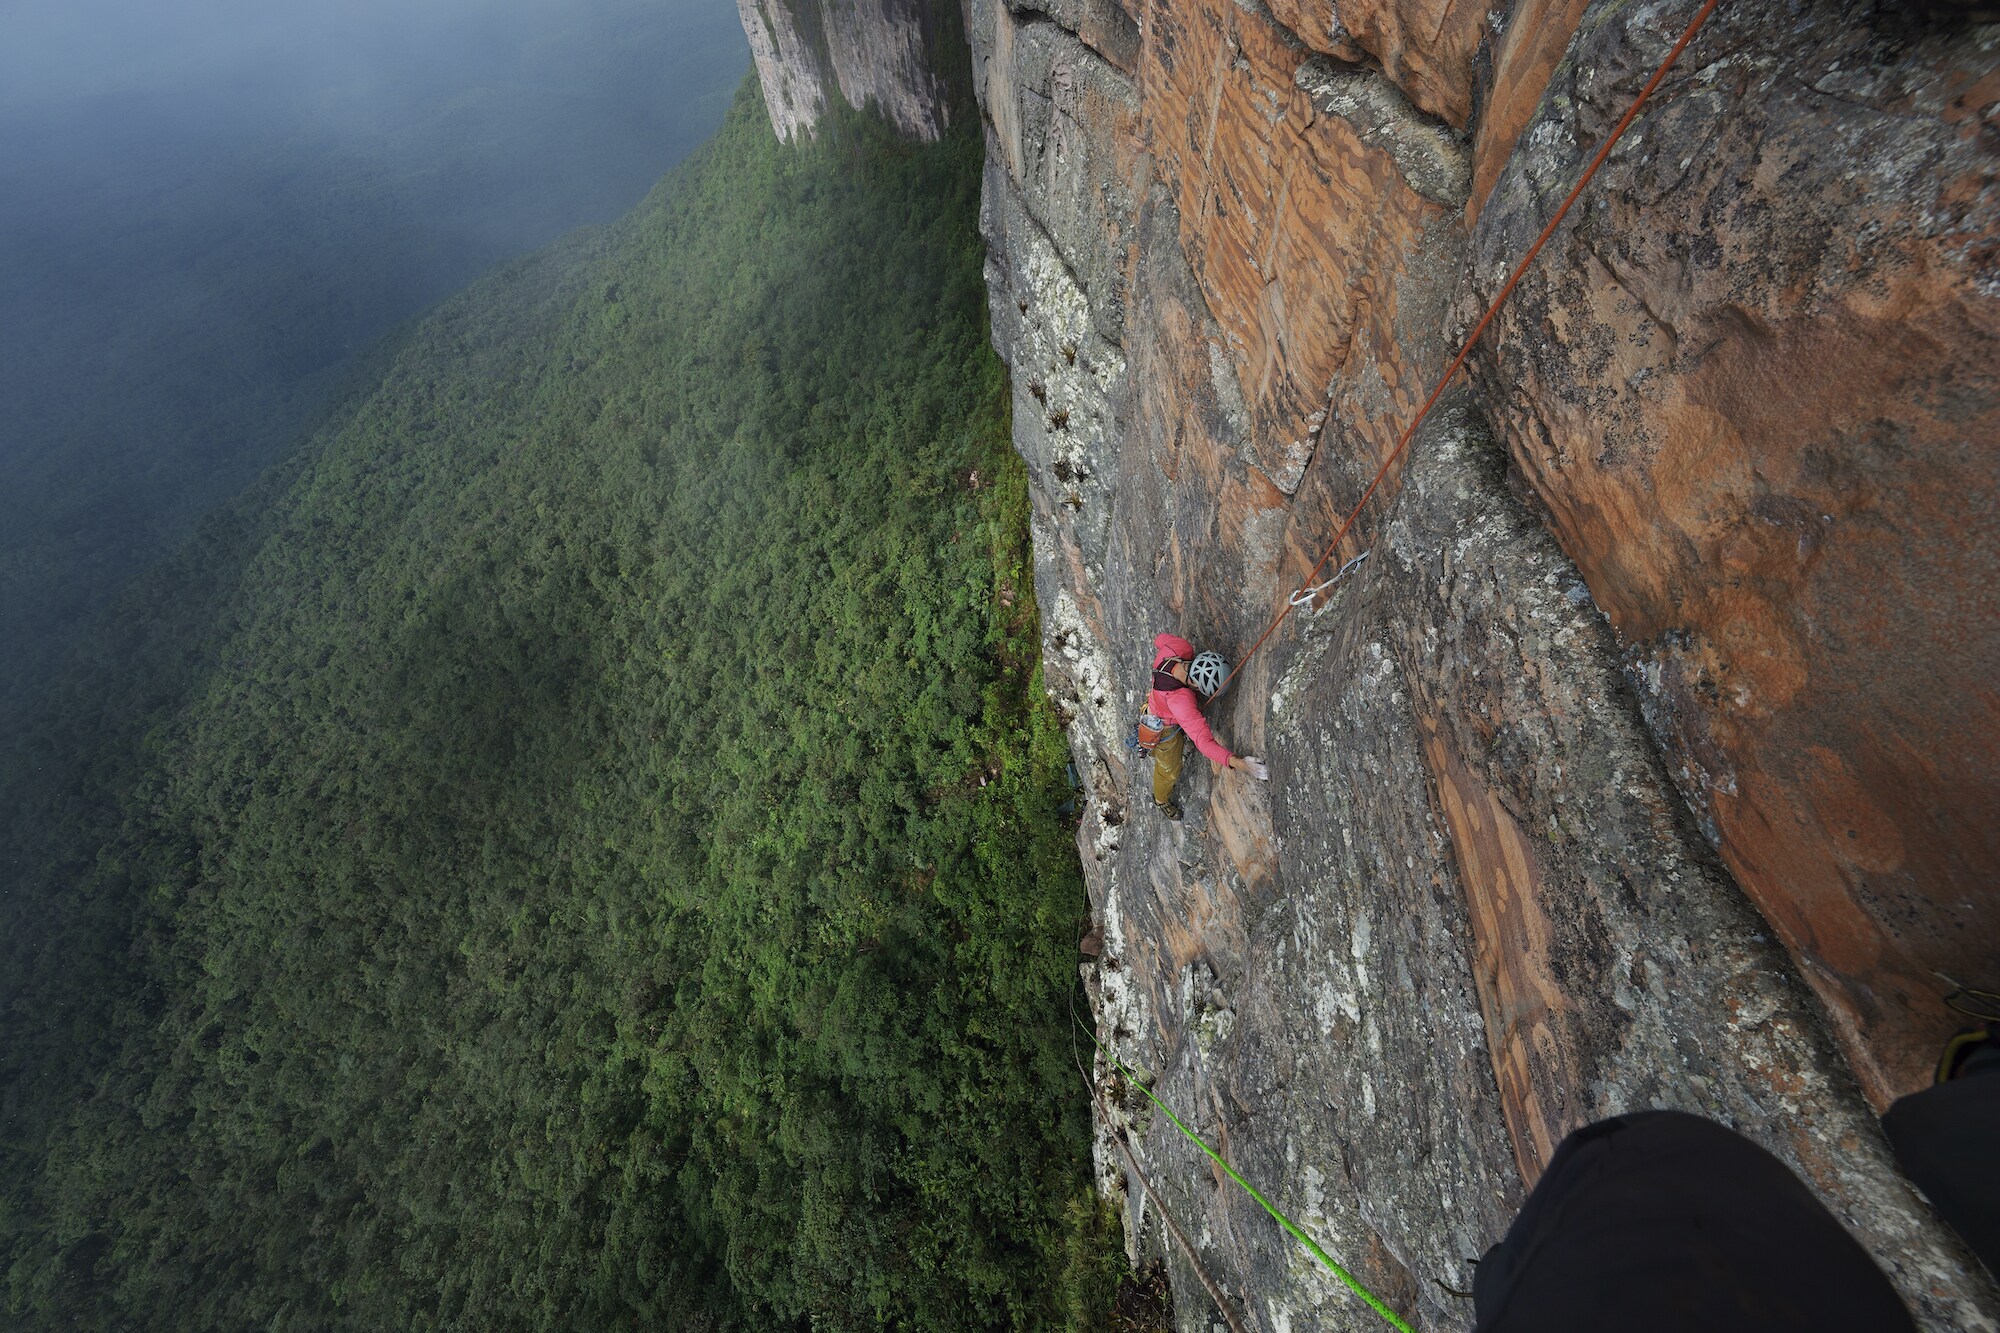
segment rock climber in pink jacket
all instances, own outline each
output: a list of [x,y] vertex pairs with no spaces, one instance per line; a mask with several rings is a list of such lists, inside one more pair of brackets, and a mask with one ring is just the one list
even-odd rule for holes
[[1220,687],[1226,677],[1221,657],[1209,651],[1197,656],[1190,641],[1170,633],[1161,633],[1154,639],[1153,684],[1147,703],[1148,712],[1174,729],[1152,747],[1154,766],[1152,785],[1156,808],[1169,820],[1180,820],[1182,811],[1172,798],[1180,773],[1187,738],[1219,768],[1235,768],[1261,780],[1268,780],[1268,768],[1258,759],[1234,755],[1217,741],[1200,710],[1203,702]]

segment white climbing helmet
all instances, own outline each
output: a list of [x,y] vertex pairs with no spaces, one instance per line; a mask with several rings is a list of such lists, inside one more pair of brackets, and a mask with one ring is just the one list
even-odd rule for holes
[[1188,679],[1192,686],[1206,696],[1217,692],[1227,676],[1227,665],[1220,655],[1212,651],[1204,651],[1197,655],[1190,664]]

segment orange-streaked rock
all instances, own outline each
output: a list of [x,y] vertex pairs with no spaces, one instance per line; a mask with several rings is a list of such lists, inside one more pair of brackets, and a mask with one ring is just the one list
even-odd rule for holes
[[1588,1120],[1576,1097],[1586,1084],[1571,1054],[1573,1009],[1554,963],[1556,930],[1546,914],[1536,844],[1496,795],[1468,769],[1447,737],[1434,730],[1424,738],[1425,752],[1467,890],[1474,941],[1473,971],[1486,1017],[1500,1099],[1524,1183],[1533,1186],[1564,1135]]
[[[1600,218],[1674,230],[1665,204],[1692,173],[1711,238],[1694,225],[1672,234],[1698,286],[1712,255],[1756,233],[1728,208],[1786,188],[1757,132],[1740,132],[1766,71],[1816,65],[1820,134],[1836,141],[1870,119],[1937,108],[1959,140],[1975,144],[1988,125],[1995,81],[1897,52],[1846,60],[1847,27],[1823,10],[1744,11],[1719,50],[1736,54],[1762,25],[1791,25],[1756,61],[1699,47],[1543,262],[1583,276],[1496,331],[1514,361],[1484,368],[1477,392],[1455,389],[1335,559],[1371,553],[1358,572],[1283,627],[1208,715],[1225,744],[1272,760],[1266,788],[1194,760],[1183,771],[1183,822],[1149,808],[1148,763],[1126,757],[1151,635],[1164,627],[1240,657],[1360,494],[1452,352],[1475,307],[1671,40],[1684,13],[1520,0],[1492,68],[1485,122],[1453,135],[1409,74],[1307,14],[1219,0],[1160,0],[1131,10],[1140,32],[1129,79],[1040,7],[993,13],[998,0],[971,0],[994,148],[984,220],[995,339],[1015,376],[1015,439],[1034,476],[1047,674],[1091,798],[1078,834],[1104,953],[1084,971],[1101,1034],[1368,1279],[1407,1293],[1425,1326],[1450,1327],[1464,1312],[1445,1294],[1497,1233],[1562,1133],[1637,1106],[1680,1106],[1746,1131],[1790,1163],[1855,1230],[1930,1329],[1980,1325],[1999,1304],[1893,1165],[1790,953],[1799,939],[1754,910],[1694,821],[1718,817],[1709,774],[1752,791],[1760,741],[1675,701],[1727,676],[1756,698],[1809,700],[1828,646],[1768,628],[1791,596],[1813,593],[1784,510],[1743,501],[1772,478],[1744,453],[1742,404],[1771,394],[1760,368],[1739,384],[1710,382],[1662,245],[1600,239]],[[1169,1204],[1211,1238],[1204,1254],[1272,1325],[1335,1318],[1260,1217],[1171,1133],[1135,1131],[1134,1146]],[[1911,862],[1910,833],[1872,798],[1852,745],[1816,733],[1801,742],[1814,782],[1770,774],[1775,800],[1805,799],[1842,825],[1843,856],[1882,875]],[[1694,633],[1666,621],[1626,656],[1598,610],[1637,593],[1673,600],[1712,568],[1743,615]],[[1566,490],[1562,465],[1509,470],[1496,416],[1510,432],[1603,423],[1598,468],[1644,484]],[[1821,347],[1858,385],[1911,350],[1894,282],[1847,278],[1840,304],[1886,303],[1856,347]],[[1808,906],[1838,949],[1864,902],[1837,883],[1830,899]],[[1977,180],[1938,194],[1968,217],[1983,205]],[[1125,1168],[1101,1140],[1100,1183],[1114,1191]],[[1671,512],[1697,558],[1658,538]],[[1710,157],[1734,174],[1734,195],[1702,176]],[[1564,47],[1624,40],[1572,67]],[[1491,198],[1468,210],[1478,153]],[[1882,955],[1841,956],[1856,978]]]
[[[1378,78],[1308,64],[1295,38],[1256,10],[1226,6],[1154,7],[1142,61],[1144,139],[1178,209],[1183,246],[1213,316],[1225,333],[1245,399],[1252,459],[1287,493],[1297,487],[1327,422],[1329,398],[1357,345],[1378,352],[1406,412],[1422,392],[1397,371],[1395,280],[1432,227],[1462,199],[1464,165],[1455,146]],[[1388,420],[1370,420],[1364,429],[1376,435],[1394,429]]]
[[[2000,506],[2000,290],[1992,280],[2000,239],[1993,51],[1936,37],[1912,47],[1826,23],[1808,60],[1784,21],[1748,16],[1703,36],[1692,62],[1732,49],[1743,63],[1665,96],[1599,178],[1592,205],[1528,276],[1483,351],[1481,384],[1555,530],[1633,652],[1654,722],[1688,798],[1744,888],[1778,930],[1823,999],[1862,1084],[1877,1107],[1922,1085],[1955,1017],[1942,1006],[1940,973],[1990,987],[2000,973],[2000,549],[1987,537]],[[1571,176],[1667,38],[1621,22],[1588,33],[1559,107],[1549,106],[1480,217],[1482,290],[1538,222],[1542,183]],[[1754,72],[1757,53],[1787,53],[1785,74]],[[1906,73],[1878,85],[1866,70],[1894,60]]]
[[1476,126],[1472,188],[1465,217],[1468,228],[1476,223],[1478,212],[1535,113],[1548,82],[1589,5],[1589,0],[1516,0],[1495,52],[1492,82]]

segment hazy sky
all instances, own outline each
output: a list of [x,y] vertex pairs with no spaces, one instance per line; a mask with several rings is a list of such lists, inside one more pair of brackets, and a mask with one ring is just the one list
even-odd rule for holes
[[732,0],[0,0],[0,525],[0,721],[13,680],[29,680],[125,579],[290,447],[350,356],[498,262],[631,208],[670,166],[713,131],[750,62]]
[[396,63],[412,49],[431,50],[438,35],[463,27],[468,16],[492,16],[499,28],[517,26],[523,18],[555,18],[568,6],[561,0],[267,0],[0,0],[0,106],[69,96],[180,87],[204,77],[239,77],[253,66],[292,81],[318,82],[366,72],[377,63]]
[[[220,296],[219,282],[268,305],[250,318],[284,317],[275,331],[293,337],[300,325],[276,288],[297,281],[357,307],[380,306],[370,289],[385,283],[428,304],[499,259],[624,211],[715,122],[749,59],[731,0],[0,0],[0,249],[9,259],[0,276],[0,347],[15,352],[15,366],[0,365],[0,388],[27,374],[46,382],[51,368],[19,363],[38,346],[73,370],[83,368],[58,331],[29,336],[26,325],[128,307],[119,333],[218,313],[212,299],[188,316],[147,301],[144,289],[190,288],[192,297]],[[86,361],[113,353],[100,330],[77,334]],[[0,422],[0,456],[25,443],[20,412],[12,429]],[[363,311],[346,347],[386,325]],[[102,394],[70,373],[72,394]],[[204,257],[224,266],[204,275]]]

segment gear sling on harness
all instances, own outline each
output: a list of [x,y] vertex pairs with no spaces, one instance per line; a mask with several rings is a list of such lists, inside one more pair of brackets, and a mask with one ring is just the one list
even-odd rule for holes
[[[1180,730],[1179,726],[1148,711],[1137,721],[1134,734],[1127,742],[1128,747],[1136,750],[1141,757],[1149,757],[1156,747]],[[1169,670],[1155,669],[1153,673],[1153,689],[1161,691],[1181,690],[1191,688],[1172,674]]]

